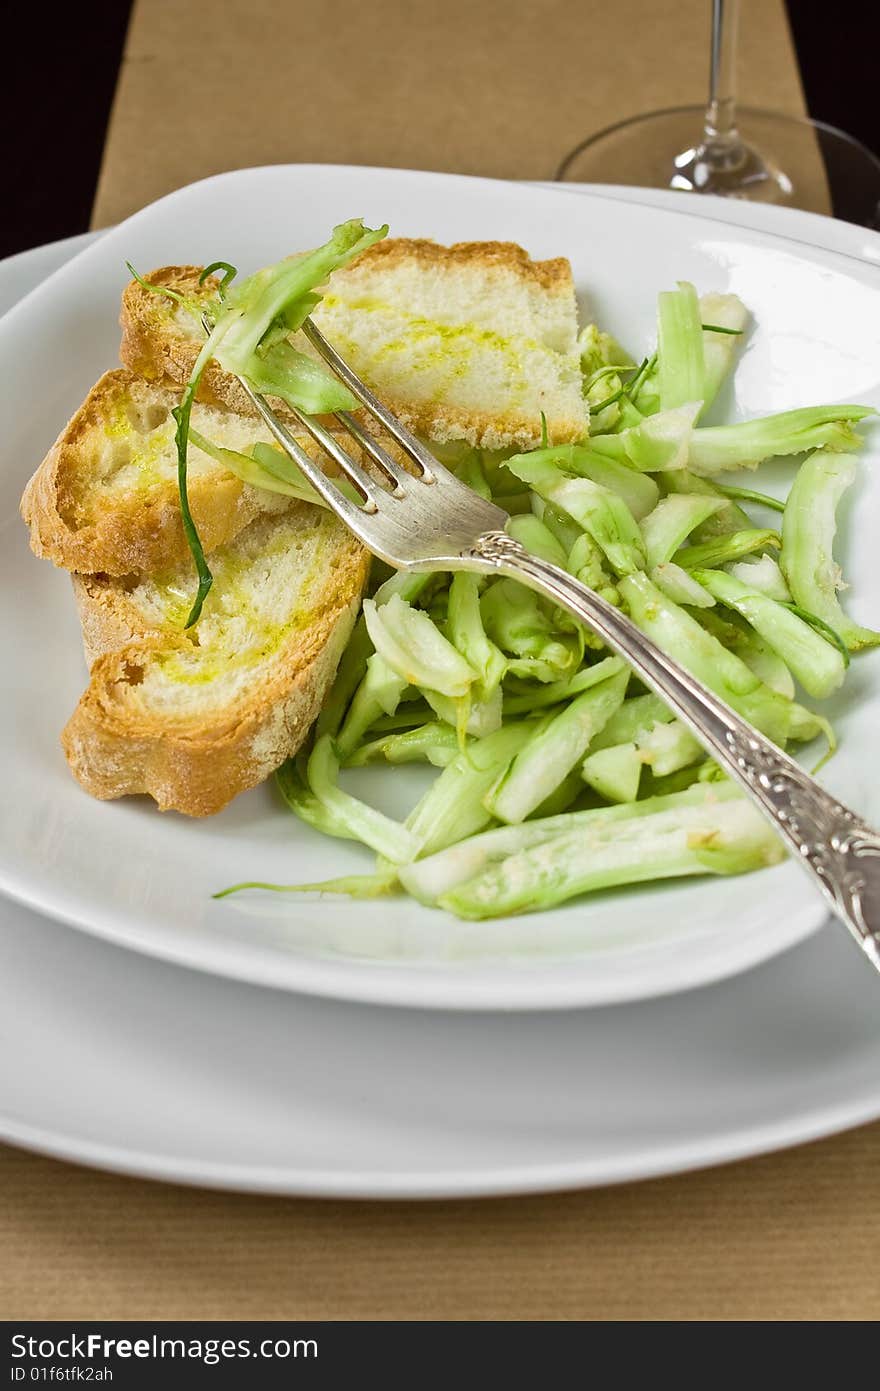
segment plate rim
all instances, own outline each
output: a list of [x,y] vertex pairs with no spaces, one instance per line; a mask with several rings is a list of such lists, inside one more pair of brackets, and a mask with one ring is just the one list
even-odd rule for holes
[[880,1094],[873,1097],[809,1110],[794,1124],[791,1119],[744,1126],[730,1133],[717,1131],[708,1139],[654,1145],[641,1150],[637,1157],[531,1164],[483,1171],[472,1169],[413,1172],[408,1170],[354,1171],[343,1177],[317,1168],[266,1166],[177,1157],[161,1151],[133,1150],[19,1122],[0,1113],[0,1141],[15,1148],[125,1176],[198,1188],[270,1195],[383,1201],[454,1200],[458,1198],[509,1197],[622,1185],[717,1167],[752,1157],[779,1152],[854,1129],[880,1119]]
[[[176,946],[177,938],[155,940],[133,925],[122,938],[114,928],[114,909],[102,905],[101,912],[77,912],[49,893],[34,892],[10,877],[0,864],[0,894],[25,909],[114,945],[177,967],[269,989],[379,1007],[457,1012],[502,1011],[538,1013],[549,1010],[592,1009],[662,998],[709,986],[757,967],[814,936],[830,920],[822,901],[804,906],[779,926],[768,950],[756,952],[753,939],[730,934],[709,968],[704,961],[682,966],[675,977],[640,988],[633,973],[607,980],[600,991],[594,983],[586,1000],[584,981],[559,969],[572,963],[573,958],[555,958],[553,976],[536,986],[534,976],[537,963],[531,960],[519,975],[512,972],[496,982],[483,980],[476,973],[447,975],[447,963],[435,963],[433,976],[423,965],[416,974],[403,962],[327,956],[297,956],[295,985],[273,974],[278,968],[277,956],[235,962],[215,955],[209,965],[195,949]],[[668,950],[669,943],[636,948],[631,960],[648,963],[653,953]]]

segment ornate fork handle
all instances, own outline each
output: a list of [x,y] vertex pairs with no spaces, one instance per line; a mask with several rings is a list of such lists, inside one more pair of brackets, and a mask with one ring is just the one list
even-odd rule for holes
[[545,594],[595,630],[664,699],[724,769],[739,780],[786,841],[831,906],[880,970],[880,835],[829,794],[797,764],[658,648],[624,615],[561,569],[529,554],[517,541],[502,532],[489,532],[482,537],[462,558],[481,570],[500,571]]

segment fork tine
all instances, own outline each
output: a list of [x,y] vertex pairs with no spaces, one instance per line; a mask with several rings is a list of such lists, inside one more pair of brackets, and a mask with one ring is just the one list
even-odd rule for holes
[[[342,494],[332,481],[316,463],[300,446],[283,424],[269,407],[264,397],[252,389],[244,378],[238,377],[241,385],[270,432],[323,499],[365,543],[363,509],[358,507]],[[374,503],[371,510],[377,510]]]
[[367,510],[374,511],[378,508],[378,489],[375,481],[346,451],[335,436],[322,425],[317,419],[306,414],[288,403],[289,407],[304,428],[311,436],[337,464],[364,497],[367,504]]
[[400,488],[404,487],[407,482],[412,482],[412,477],[378,442],[373,436],[369,434],[349,412],[339,411],[334,414],[334,418],[345,428],[356,442],[390,481]]
[[423,482],[430,483],[442,477],[454,480],[454,475],[444,468],[425,447],[376,397],[340,356],[310,319],[306,317],[301,330],[319,354],[374,418],[378,420],[389,434],[419,468]]

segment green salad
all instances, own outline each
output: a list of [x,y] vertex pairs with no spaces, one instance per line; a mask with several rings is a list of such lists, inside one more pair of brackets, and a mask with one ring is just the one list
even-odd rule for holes
[[[362,842],[378,856],[372,872],[316,884],[234,886],[372,895],[402,893],[470,920],[545,908],[591,890],[675,876],[737,873],[779,861],[785,853],[773,830],[682,724],[591,631],[560,608],[509,578],[457,573],[393,573],[376,561],[368,595],[308,749],[280,769],[276,779],[290,811],[325,835]],[[590,414],[590,436],[577,445],[543,445],[526,453],[490,453],[465,446],[430,446],[445,465],[509,514],[508,530],[526,549],[567,571],[625,612],[644,633],[780,747],[836,740],[820,704],[841,687],[853,654],[880,642],[880,634],[856,624],[839,603],[843,577],[832,555],[838,502],[855,477],[856,424],[872,411],[859,405],[816,405],[726,426],[702,423],[749,332],[748,310],[734,294],[703,294],[685,282],[658,295],[656,347],[638,363],[595,323],[580,334],[583,387]],[[233,269],[224,264],[220,294],[206,307],[209,331],[178,414],[181,506],[201,584],[189,622],[196,621],[212,579],[185,500],[189,412],[201,372],[210,358],[309,413],[353,408],[355,403],[337,379],[286,341],[314,306],[326,276],[385,234],[352,221],[336,229],[328,245],[232,285]],[[347,768],[421,762],[438,770],[432,785],[402,823],[344,791],[339,774]],[[240,456],[197,437],[195,441],[250,484],[321,502],[291,461],[267,445]],[[785,501],[725,479],[779,456],[791,456],[791,482]],[[206,304],[185,305],[200,317]]]

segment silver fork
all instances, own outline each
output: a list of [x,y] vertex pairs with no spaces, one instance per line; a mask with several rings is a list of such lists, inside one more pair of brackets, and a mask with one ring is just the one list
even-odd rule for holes
[[334,419],[356,442],[375,467],[372,475],[343,448],[338,437],[309,415],[294,411],[299,422],[353,484],[363,503],[355,505],[304,451],[258,393],[242,377],[240,382],[269,430],[327,504],[371,552],[401,571],[462,570],[510,576],[558,603],[599,634],[678,715],[723,768],[737,779],[771,822],[874,965],[880,971],[880,835],[828,793],[797,764],[649,640],[627,617],[560,568],[532,555],[504,531],[508,515],[459,481],[381,404],[308,318],[302,328],[313,347],[404,453],[416,471],[410,474],[347,412],[337,412]]

